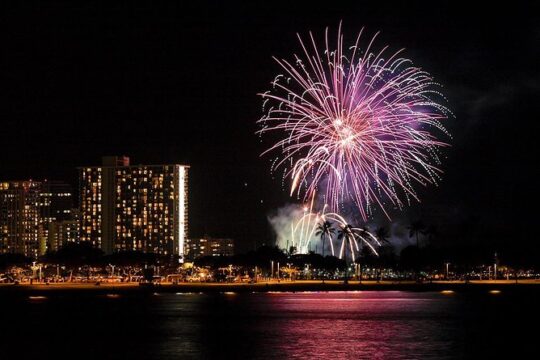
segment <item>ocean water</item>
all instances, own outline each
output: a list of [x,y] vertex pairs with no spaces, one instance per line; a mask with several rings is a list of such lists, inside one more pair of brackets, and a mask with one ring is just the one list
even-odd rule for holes
[[510,350],[517,359],[536,349],[539,299],[537,292],[491,293],[487,291],[467,293],[379,291],[310,293],[133,294],[48,294],[42,297],[29,294],[13,296],[0,293],[1,318],[0,359],[58,359],[62,358],[123,359],[428,359],[497,358]]

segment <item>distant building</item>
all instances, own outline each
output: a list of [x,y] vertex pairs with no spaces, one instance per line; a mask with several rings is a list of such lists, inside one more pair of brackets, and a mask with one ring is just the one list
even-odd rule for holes
[[[41,184],[40,199],[39,203],[40,213],[40,255],[44,254],[47,250],[56,251],[65,243],[59,240],[57,236],[58,229],[63,229],[67,226],[61,224],[65,222],[71,223],[70,228],[78,228],[77,220],[72,213],[73,211],[73,191],[72,186],[66,183],[58,181],[49,181],[45,180]],[[73,241],[78,241],[78,236]]]
[[40,240],[42,236],[40,209],[40,203],[41,183],[35,181],[29,180],[27,181],[9,181],[0,183],[0,253],[18,253],[23,254],[28,257],[35,258],[40,254]]
[[188,172],[189,166],[176,164],[158,165],[130,165],[128,157],[103,157],[103,166],[79,167],[81,241],[88,241],[108,254],[117,251],[135,250],[166,255],[184,255],[184,245],[188,230]]
[[56,251],[67,244],[71,242],[78,243],[80,239],[79,235],[80,233],[80,225],[79,214],[78,209],[73,209],[70,211],[70,215],[69,219],[60,220],[54,221],[49,224],[48,231],[48,248],[52,251]]
[[72,216],[73,200],[72,187],[66,183],[54,181],[29,181],[9,181],[0,183],[0,253],[19,253],[32,258],[36,258],[50,250],[57,250],[58,247],[49,234],[50,229],[54,227],[57,222],[74,221]]
[[42,217],[46,220],[53,221],[57,221],[66,220],[71,218],[71,212],[73,208],[73,190],[71,185],[60,181],[50,181],[46,180],[41,183],[40,204]]
[[193,260],[199,257],[208,256],[230,256],[234,255],[234,240],[229,238],[213,238],[206,236],[202,238],[189,239],[186,244],[186,251],[185,249],[187,259]]

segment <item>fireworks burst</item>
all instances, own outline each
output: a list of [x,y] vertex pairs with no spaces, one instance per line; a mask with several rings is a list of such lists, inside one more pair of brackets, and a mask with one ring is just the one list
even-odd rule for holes
[[320,50],[311,32],[307,44],[298,36],[304,55],[294,55],[294,61],[274,58],[284,71],[272,81],[272,90],[263,94],[265,114],[259,121],[261,128],[258,133],[278,132],[282,137],[263,153],[278,153],[272,164],[272,172],[283,169],[283,179],[291,178],[290,193],[305,201],[312,201],[317,194],[322,196],[322,202],[329,205],[332,212],[338,212],[343,204],[352,201],[358,208],[364,221],[372,212],[373,206],[380,207],[388,217],[387,208],[391,206],[400,209],[412,199],[419,200],[413,185],[437,184],[441,174],[439,157],[440,147],[448,146],[434,135],[435,130],[450,136],[441,123],[449,114],[447,108],[432,99],[444,97],[437,91],[438,86],[428,73],[412,65],[411,61],[400,56],[401,50],[386,57],[387,47],[374,51],[375,35],[364,49],[360,48],[361,31],[352,47],[345,48],[340,25],[336,44],[332,48],[327,28],[325,35],[325,48]]

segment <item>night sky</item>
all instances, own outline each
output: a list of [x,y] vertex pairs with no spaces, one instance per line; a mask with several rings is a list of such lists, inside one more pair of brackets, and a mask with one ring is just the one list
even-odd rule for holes
[[[445,173],[441,186],[419,190],[423,202],[401,212],[390,213],[395,222],[402,225],[419,218],[442,229],[441,241],[457,246],[483,246],[491,252],[516,246],[527,251],[538,249],[537,221],[538,119],[540,24],[533,3],[512,2],[503,7],[472,8],[470,1],[461,6],[452,2],[403,2],[393,5],[389,2],[333,1],[317,4],[310,2],[179,2],[97,6],[66,3],[1,5],[0,109],[1,123],[0,179],[44,179],[65,180],[77,186],[76,166],[100,164],[101,155],[126,154],[134,164],[183,163],[190,164],[190,236],[226,236],[236,238],[241,251],[274,238],[266,217],[276,209],[294,201],[269,172],[269,159],[258,157],[265,147],[254,134],[263,103],[256,94],[270,89],[270,83],[280,71],[271,56],[291,58],[300,49],[295,35],[313,30],[320,41],[327,25],[335,30],[342,19],[345,33],[350,41],[364,25],[369,35],[381,30],[377,45],[406,50],[405,55],[445,85],[443,90],[456,117],[445,123],[453,135],[443,166]],[[390,223],[375,217],[373,224]]]

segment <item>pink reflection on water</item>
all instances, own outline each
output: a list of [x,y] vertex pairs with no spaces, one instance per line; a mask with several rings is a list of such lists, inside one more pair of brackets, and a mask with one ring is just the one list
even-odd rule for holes
[[439,294],[392,292],[344,292],[342,293],[319,293],[273,294],[264,299],[262,306],[268,306],[267,321],[259,330],[263,335],[269,351],[279,349],[275,355],[282,358],[387,359],[404,359],[433,357],[440,358],[450,357],[453,340],[453,329],[456,325],[454,319],[445,318],[452,300]]

